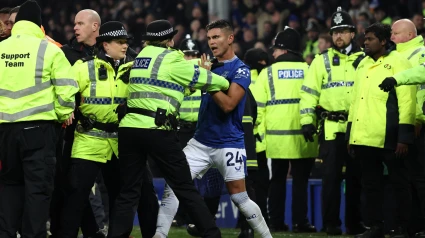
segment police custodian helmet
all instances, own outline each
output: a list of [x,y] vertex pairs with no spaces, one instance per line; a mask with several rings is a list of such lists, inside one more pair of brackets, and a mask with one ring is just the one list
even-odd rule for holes
[[191,39],[191,38],[189,34],[187,34],[185,39],[181,42],[180,46],[180,50],[185,54],[193,54],[197,55],[201,53],[200,52],[198,44],[196,41],[196,40]]
[[355,31],[356,28],[355,27],[352,19],[350,15],[345,11],[343,11],[341,7],[338,7],[336,12],[332,15],[331,20],[331,25],[330,32],[332,35],[332,31],[337,29],[340,28],[347,28],[351,30],[351,31]]
[[299,53],[301,49],[301,38],[298,32],[290,27],[286,26],[283,31],[277,33],[274,44],[271,48],[275,48],[282,49],[294,52],[295,53]]

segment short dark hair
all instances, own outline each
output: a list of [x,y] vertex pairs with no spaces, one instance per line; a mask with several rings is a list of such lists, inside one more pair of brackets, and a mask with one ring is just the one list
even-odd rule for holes
[[20,6],[19,6],[12,8],[9,13],[10,14],[14,13],[18,13],[20,8]]
[[3,8],[0,9],[0,14],[9,14],[9,13],[11,10],[11,8],[7,7]]
[[371,25],[365,29],[365,34],[370,33],[374,33],[375,36],[381,41],[386,40],[388,44],[389,40],[390,42],[391,34],[391,26],[387,24],[383,24],[378,22]]
[[223,19],[221,20],[214,21],[210,23],[206,26],[206,28],[207,32],[212,29],[216,28],[225,29],[230,31],[233,32],[233,28],[229,21]]

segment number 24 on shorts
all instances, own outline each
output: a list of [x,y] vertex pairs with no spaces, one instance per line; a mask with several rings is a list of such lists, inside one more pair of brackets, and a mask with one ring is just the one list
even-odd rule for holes
[[226,158],[228,158],[227,161],[227,166],[235,166],[235,164],[233,161],[234,157],[235,159],[236,164],[237,162],[241,166],[244,161],[244,157],[241,153],[240,155],[238,150],[236,153],[236,156],[233,155],[235,154],[231,152],[227,152],[226,154]]

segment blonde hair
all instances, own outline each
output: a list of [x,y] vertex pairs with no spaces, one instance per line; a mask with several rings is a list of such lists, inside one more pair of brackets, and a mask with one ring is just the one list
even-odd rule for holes
[[145,41],[144,43],[144,47],[146,47],[148,45],[162,47],[167,48],[167,46],[168,48],[167,43],[172,40],[171,39],[167,39],[165,40],[149,41]]

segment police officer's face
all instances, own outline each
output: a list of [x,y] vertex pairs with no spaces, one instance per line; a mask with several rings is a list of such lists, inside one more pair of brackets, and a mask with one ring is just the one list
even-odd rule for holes
[[230,48],[234,38],[233,34],[224,29],[216,28],[212,28],[214,29],[210,29],[207,33],[208,44],[214,56],[218,58],[221,58]]
[[371,56],[371,57],[375,55],[382,50],[385,46],[386,41],[381,41],[377,38],[373,32],[368,32],[365,36],[364,43],[365,47],[365,51],[366,55]]
[[120,60],[124,58],[126,54],[126,52],[128,48],[127,40],[125,39],[118,39],[108,42],[104,42],[103,45],[105,52],[115,60]]
[[335,46],[339,49],[343,49],[349,46],[355,34],[348,29],[336,29],[332,31],[332,39]]

